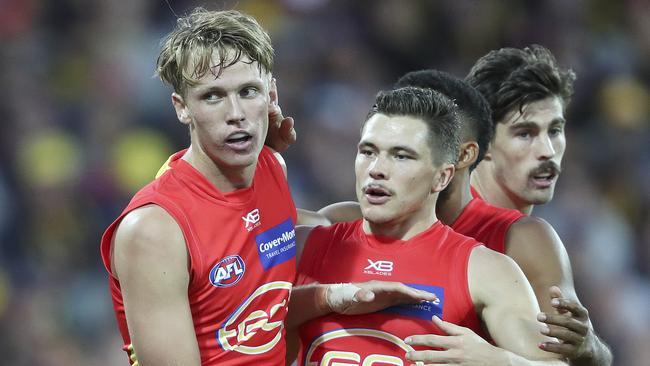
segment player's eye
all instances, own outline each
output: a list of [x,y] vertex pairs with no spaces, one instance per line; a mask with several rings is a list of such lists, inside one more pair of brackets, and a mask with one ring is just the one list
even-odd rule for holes
[[259,93],[259,89],[255,87],[250,86],[244,88],[240,91],[240,95],[245,98],[249,98],[257,96]]
[[563,132],[563,128],[559,127],[554,127],[556,128],[551,128],[549,131],[549,135],[552,136],[557,136],[562,134]]

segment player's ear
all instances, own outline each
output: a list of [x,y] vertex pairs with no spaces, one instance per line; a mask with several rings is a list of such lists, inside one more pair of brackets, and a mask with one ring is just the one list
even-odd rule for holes
[[172,99],[172,103],[175,109],[178,118],[181,123],[188,125],[190,124],[191,120],[187,106],[182,96],[178,93],[174,92],[171,97]]
[[269,100],[270,104],[277,105],[279,102],[278,98],[278,94],[276,82],[276,79],[271,76],[273,75],[269,75],[270,80],[269,83]]
[[475,163],[478,157],[478,153],[479,149],[478,143],[475,141],[469,141],[461,144],[460,147],[458,163],[456,165],[456,169],[463,169]]
[[433,192],[439,192],[445,189],[449,184],[453,178],[455,171],[455,165],[448,163],[443,163],[439,169],[437,174],[434,178],[434,183],[432,189]]

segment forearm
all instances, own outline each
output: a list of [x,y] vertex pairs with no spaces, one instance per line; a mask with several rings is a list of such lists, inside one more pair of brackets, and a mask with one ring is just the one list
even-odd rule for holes
[[305,322],[318,317],[331,313],[331,309],[327,303],[327,285],[317,284],[312,284],[308,285],[298,286],[293,288],[289,306],[289,311],[285,322],[288,330],[296,328]]
[[586,357],[577,358],[570,361],[571,366],[611,366],[613,362],[613,356],[610,349],[606,343],[602,339],[596,335],[596,343],[594,353]]
[[504,350],[505,354],[506,363],[503,363],[508,366],[567,366],[568,364],[566,361],[558,359],[529,360],[529,359],[509,351]]

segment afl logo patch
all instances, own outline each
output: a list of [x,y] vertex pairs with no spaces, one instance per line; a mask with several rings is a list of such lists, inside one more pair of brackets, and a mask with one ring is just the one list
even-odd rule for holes
[[220,260],[210,271],[209,278],[211,284],[216,287],[229,287],[234,285],[239,282],[244,275],[245,271],[245,264],[242,258],[238,255],[230,255]]

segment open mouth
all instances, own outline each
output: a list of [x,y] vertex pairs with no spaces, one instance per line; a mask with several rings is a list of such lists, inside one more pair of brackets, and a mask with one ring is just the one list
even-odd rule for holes
[[536,186],[540,188],[547,188],[551,186],[554,182],[557,176],[557,174],[553,172],[545,172],[547,173],[542,173],[534,175],[531,177]]
[[240,132],[233,134],[226,139],[227,144],[238,144],[247,142],[251,140],[252,140],[252,136],[250,134],[243,132]]
[[383,187],[379,186],[366,186],[363,191],[369,203],[374,204],[379,204],[384,203],[389,200],[391,195],[390,191]]

